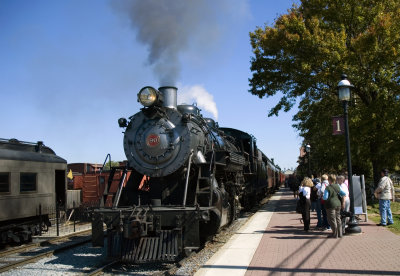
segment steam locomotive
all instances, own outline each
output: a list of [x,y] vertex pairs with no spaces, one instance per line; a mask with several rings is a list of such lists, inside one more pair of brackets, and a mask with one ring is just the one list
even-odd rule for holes
[[[124,171],[117,191],[112,196],[112,206],[107,207],[104,200],[110,197],[110,193],[106,187],[101,207],[94,210],[92,225],[92,242],[94,246],[104,246],[103,223],[107,225],[107,237],[108,255],[126,262],[175,261],[179,256],[200,248],[203,243],[224,227],[236,219],[242,208],[249,208],[260,198],[279,187],[282,176],[280,169],[259,150],[254,137],[242,131],[230,128],[220,128],[216,122],[201,115],[199,108],[195,105],[177,105],[177,87],[161,87],[157,89],[148,86],[141,89],[138,95],[138,101],[145,107],[128,119],[122,118],[118,120],[119,126],[125,129],[123,144],[128,163],[126,168],[113,168]],[[109,184],[114,180],[110,175]]]

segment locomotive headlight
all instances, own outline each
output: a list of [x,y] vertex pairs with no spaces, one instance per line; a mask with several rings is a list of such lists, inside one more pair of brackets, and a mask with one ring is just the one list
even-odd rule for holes
[[148,86],[141,89],[138,94],[138,100],[143,106],[148,107],[149,107],[155,104],[159,98],[160,92],[154,88],[149,86]]

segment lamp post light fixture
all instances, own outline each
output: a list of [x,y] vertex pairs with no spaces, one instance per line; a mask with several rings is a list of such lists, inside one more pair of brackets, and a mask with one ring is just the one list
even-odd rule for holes
[[342,101],[344,110],[345,131],[346,147],[347,157],[348,179],[349,186],[350,206],[351,217],[346,230],[346,234],[356,234],[361,233],[361,229],[358,225],[358,223],[355,217],[354,210],[354,193],[352,177],[351,155],[350,146],[349,132],[348,119],[348,104],[351,98],[351,93],[350,89],[353,87],[347,79],[347,75],[343,74],[340,81],[337,86],[339,99]]
[[310,162],[310,155],[311,147],[308,143],[306,146],[307,159],[308,163],[307,161],[308,165],[308,177],[311,177]]

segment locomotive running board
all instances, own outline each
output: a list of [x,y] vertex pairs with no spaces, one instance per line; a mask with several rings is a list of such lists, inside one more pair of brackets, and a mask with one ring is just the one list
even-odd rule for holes
[[141,238],[137,246],[137,240],[131,239],[126,239],[122,244],[121,252],[122,254],[121,259],[123,262],[136,263],[140,263],[160,261],[175,261],[179,255],[178,244],[178,237],[177,232],[172,230],[163,230],[158,237],[145,237]]

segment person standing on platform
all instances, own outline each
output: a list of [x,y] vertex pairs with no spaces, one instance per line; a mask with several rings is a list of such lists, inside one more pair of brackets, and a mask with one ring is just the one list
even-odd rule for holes
[[336,182],[336,176],[332,173],[328,178],[330,185],[326,187],[323,197],[326,210],[328,218],[328,222],[331,227],[332,231],[332,235],[329,235],[328,238],[341,238],[343,234],[342,231],[340,211],[342,206],[341,198],[338,197],[344,197],[345,193]]
[[313,180],[312,178],[313,186],[311,189],[311,194],[310,198],[311,202],[311,212],[312,212],[316,211],[316,206],[318,198],[318,194],[317,193],[318,189],[316,187],[317,183],[319,183],[320,182],[318,178],[314,178]]
[[321,177],[322,182],[321,185],[320,192],[321,204],[322,222],[322,226],[323,230],[330,230],[331,228],[328,222],[326,210],[325,205],[325,203],[323,199],[324,192],[327,186],[329,186],[328,176],[327,174],[323,174]]
[[299,184],[298,178],[297,177],[295,172],[294,174],[290,175],[289,180],[289,186],[292,191],[293,191],[294,198],[298,198]]
[[345,177],[344,184],[348,187],[349,186],[348,181],[348,172],[347,171],[343,173],[344,179]]
[[321,205],[321,197],[322,199],[321,192],[321,183],[319,178],[315,178],[313,182],[314,182],[314,186],[311,191],[311,199],[313,196],[313,192],[317,193],[316,194],[315,208],[317,215],[317,223],[316,228],[318,229],[323,227],[323,223]]
[[302,214],[302,218],[304,226],[304,231],[309,231],[310,221],[310,214],[311,200],[310,202],[311,188],[313,187],[313,183],[311,179],[307,177],[305,177],[301,183],[301,185],[299,189],[299,195],[300,199],[298,200],[303,200],[305,202]]
[[386,168],[381,171],[381,178],[376,189],[374,193],[375,197],[379,199],[379,209],[381,218],[381,222],[376,225],[380,226],[384,226],[393,224],[393,219],[391,209],[391,200],[395,201],[394,187],[392,181],[388,176],[389,172]]
[[[337,177],[337,182],[340,186],[341,188],[346,194],[343,199],[342,202],[342,210],[348,213],[350,209],[350,201],[348,185],[346,185],[345,180],[345,176],[341,175]],[[342,226],[342,233],[345,234],[345,228],[347,223],[349,219],[350,218],[346,216],[341,218]]]

